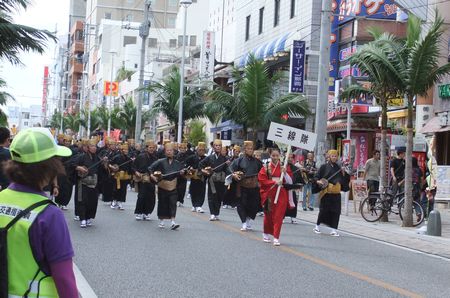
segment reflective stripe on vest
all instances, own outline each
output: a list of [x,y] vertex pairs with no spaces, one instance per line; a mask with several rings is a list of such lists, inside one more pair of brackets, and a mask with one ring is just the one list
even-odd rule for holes
[[[42,205],[33,210],[26,216],[18,221],[9,229],[7,237],[8,266],[9,282],[8,287],[9,293],[9,297],[23,297],[31,283],[31,290],[27,297],[36,297],[39,290],[39,297],[58,297],[57,291],[52,277],[46,277],[42,270],[32,282],[39,268],[39,266],[34,258],[29,239],[29,229],[36,218],[48,205]],[[44,196],[7,189],[0,193],[0,227],[4,227],[21,211],[37,202],[49,199]]]

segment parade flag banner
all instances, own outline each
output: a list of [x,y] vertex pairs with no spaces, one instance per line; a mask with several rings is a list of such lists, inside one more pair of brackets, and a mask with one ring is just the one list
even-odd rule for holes
[[214,32],[210,31],[203,31],[203,41],[201,53],[201,58],[200,79],[208,81],[213,81],[214,72],[215,56],[215,39]]
[[305,54],[305,41],[294,40],[292,47],[290,61],[290,69],[289,92],[291,93],[304,93],[304,76]]
[[272,122],[270,126],[267,138],[272,141],[292,146],[310,151],[313,151],[315,147],[317,138],[317,134],[299,129],[284,125]]

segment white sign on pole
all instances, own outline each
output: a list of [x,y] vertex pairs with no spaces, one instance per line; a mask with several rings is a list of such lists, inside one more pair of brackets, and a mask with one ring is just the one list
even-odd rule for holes
[[215,52],[215,37],[214,32],[210,31],[203,31],[203,40],[201,54],[201,59],[200,78],[203,80],[207,80],[212,81],[214,74]]
[[284,125],[272,122],[270,126],[267,138],[272,141],[281,143],[289,145],[310,151],[313,151],[315,147],[317,138],[317,134],[299,129]]

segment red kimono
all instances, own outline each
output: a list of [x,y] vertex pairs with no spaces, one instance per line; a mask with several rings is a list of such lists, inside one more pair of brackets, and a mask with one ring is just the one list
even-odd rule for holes
[[[278,187],[276,180],[278,181],[281,175],[280,162],[276,165],[271,163],[263,167],[258,174],[258,179],[260,186],[260,191],[261,203],[264,208],[264,233],[266,234],[273,235],[274,238],[279,239],[281,229],[286,209],[296,207],[293,204],[292,195],[285,188],[281,187],[277,204],[274,203],[274,202]],[[288,166],[287,171],[283,180],[283,183],[292,183],[292,172]]]

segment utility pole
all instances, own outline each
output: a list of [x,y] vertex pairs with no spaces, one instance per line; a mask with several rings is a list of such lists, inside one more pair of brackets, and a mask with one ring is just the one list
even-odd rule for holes
[[149,12],[152,1],[146,0],[144,6],[145,4],[144,11],[144,19],[141,25],[139,30],[140,30],[139,34],[142,39],[141,49],[140,54],[140,59],[139,82],[139,87],[137,101],[136,115],[135,134],[135,139],[137,143],[140,143],[141,128],[142,120],[142,104],[144,93],[143,89],[144,85],[144,73],[145,63],[146,45],[146,41],[149,34],[149,29],[151,25],[149,21]]
[[322,0],[321,25],[321,31],[319,65],[318,81],[315,126],[315,132],[317,136],[316,158],[319,166],[325,163],[325,157],[327,129],[327,113],[328,101],[329,79],[330,48],[331,23],[330,20],[332,9],[332,0]]

